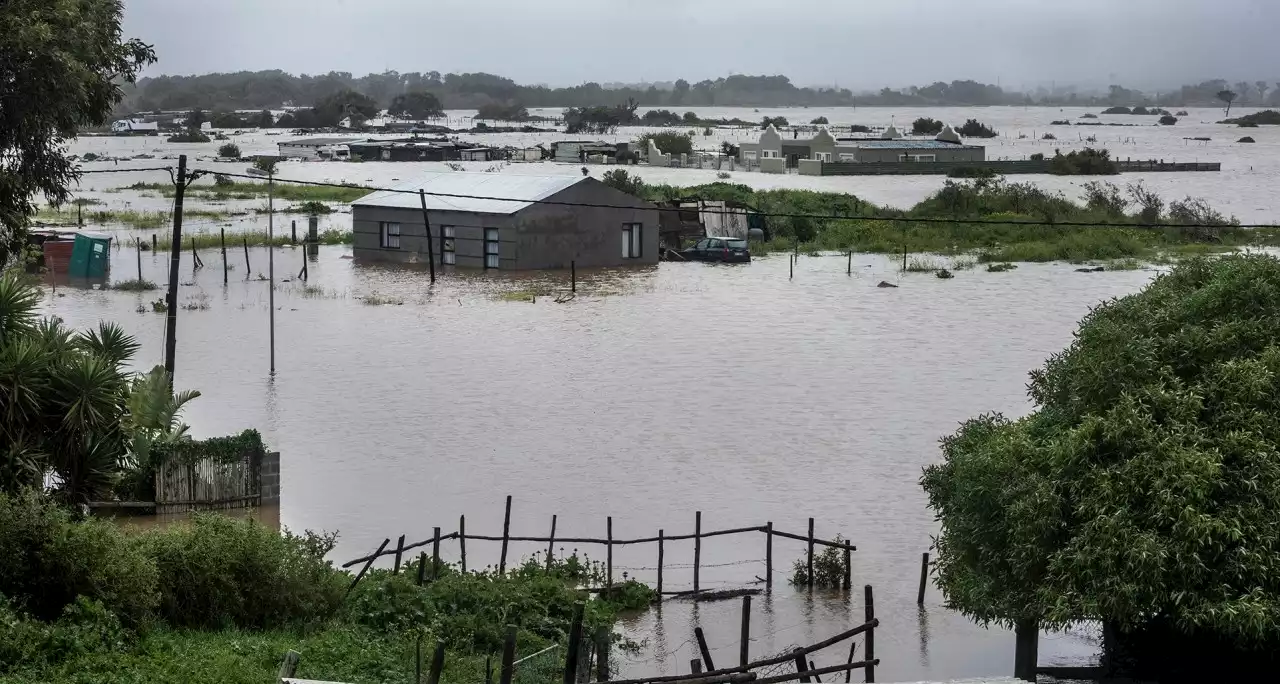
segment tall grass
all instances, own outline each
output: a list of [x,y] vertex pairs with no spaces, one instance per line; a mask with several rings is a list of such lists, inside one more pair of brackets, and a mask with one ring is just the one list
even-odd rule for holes
[[910,272],[933,272],[941,270],[945,267],[944,262],[938,261],[928,257],[911,257],[908,262],[905,271]]
[[[308,201],[349,203],[368,194],[369,190],[359,188],[345,187],[317,186],[275,182],[273,194],[275,199],[302,202]],[[212,186],[193,186],[186,191],[186,196],[221,201],[254,199],[268,196],[269,188],[266,182],[235,181],[230,183]],[[158,192],[167,197],[173,197],[175,193],[174,185],[162,183],[137,183],[124,188],[129,190]]]
[[[73,225],[82,219],[86,225],[97,224],[112,224],[125,225],[136,229],[153,230],[172,224],[172,214],[165,211],[107,210],[86,211],[81,213],[73,209],[55,208],[46,208],[39,211],[33,218],[37,221],[65,225]],[[224,220],[237,214],[227,212],[198,209],[186,209],[184,216],[191,219]]]
[[[273,246],[278,247],[293,245],[289,235],[274,235],[269,241],[266,232],[248,232],[226,234],[226,245],[228,249],[241,248],[247,243],[251,247]],[[193,240],[197,250],[222,248],[222,235],[208,230],[183,234],[183,249],[190,249]],[[318,233],[318,244],[327,245],[344,245],[352,243],[353,234],[347,231],[327,230]],[[172,249],[172,236],[158,237],[157,249],[162,250]]]

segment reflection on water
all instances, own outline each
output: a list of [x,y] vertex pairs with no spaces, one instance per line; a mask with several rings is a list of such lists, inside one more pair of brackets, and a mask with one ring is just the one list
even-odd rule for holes
[[[798,591],[787,585],[791,562],[804,554],[804,542],[776,540],[774,591],[753,604],[751,654],[761,656],[817,641],[862,622],[862,585],[875,586],[881,681],[1008,675],[1012,670],[1012,634],[979,627],[942,607],[938,590],[929,589],[923,616],[915,604],[920,556],[937,530],[918,483],[921,468],[938,460],[936,439],[983,411],[1026,412],[1026,373],[1069,342],[1077,320],[1099,301],[1141,288],[1151,272],[1079,274],[1068,264],[1026,265],[1011,273],[959,272],[953,280],[897,272],[890,259],[855,254],[854,275],[845,275],[845,257],[802,257],[790,281],[787,256],[760,258],[748,265],[663,264],[654,268],[579,272],[579,297],[565,304],[505,301],[501,293],[515,290],[568,291],[568,273],[502,274],[443,271],[434,288],[419,270],[357,266],[342,247],[322,247],[306,283],[282,282],[276,294],[277,376],[268,379],[268,283],[235,270],[224,287],[219,255],[204,254],[205,268],[195,272],[184,253],[179,302],[206,297],[208,309],[178,312],[176,385],[204,393],[186,412],[196,436],[226,435],[254,426],[282,457],[281,525],[340,532],[337,561],[368,553],[385,537],[428,538],[434,525],[451,531],[464,513],[470,534],[501,534],[504,495],[514,495],[512,534],[542,535],[558,513],[558,536],[602,536],[609,515],[618,539],[693,532],[694,511],[702,510],[704,530],[764,524],[799,533],[812,515],[820,538],[842,534],[855,543],[853,595]],[[623,672],[687,672],[694,626],[704,626],[715,658],[736,661],[741,603],[672,601],[627,621],[629,635],[649,642]],[[60,289],[46,294],[45,309],[77,328],[116,319],[138,338],[140,369],[162,360],[164,316],[138,307],[159,294]],[[701,584],[710,588],[750,586],[765,574],[763,535],[705,539]],[[666,549],[665,589],[691,587],[692,542],[671,542]],[[615,567],[645,582],[656,581],[656,548],[615,548]],[[1087,638],[1045,639],[1044,661],[1088,659],[1096,648]],[[499,544],[468,544],[469,565],[496,564]],[[143,276],[164,283],[165,255],[143,254]],[[134,253],[116,254],[114,279],[134,277]],[[843,662],[847,651],[815,656],[818,667]],[[516,559],[544,549],[540,544],[511,544]],[[277,263],[301,263],[301,250],[281,249]],[[372,292],[404,304],[375,306],[361,300]],[[252,263],[266,264],[265,250],[251,250]],[[445,545],[444,558],[457,560],[457,546]],[[898,283],[899,289],[877,289],[880,280]]]

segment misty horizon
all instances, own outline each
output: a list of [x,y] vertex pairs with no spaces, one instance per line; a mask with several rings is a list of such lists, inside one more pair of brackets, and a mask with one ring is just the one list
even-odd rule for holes
[[315,75],[336,71],[359,75],[389,72],[492,73],[526,85],[565,87],[587,83],[644,85],[718,79],[734,74],[787,76],[799,87],[850,89],[856,93],[970,79],[1019,92],[1074,86],[1084,92],[1117,84],[1152,92],[1219,78],[1230,81],[1279,80],[1280,44],[1274,40],[1274,27],[1280,25],[1280,3],[1263,0],[1126,0],[1081,0],[1068,6],[1046,0],[971,0],[960,7],[945,0],[917,0],[895,4],[837,3],[797,0],[783,7],[757,0],[669,0],[659,7],[615,0],[544,0],[538,3],[492,0],[480,11],[470,2],[439,0],[423,3],[406,0],[278,0],[265,4],[254,0],[125,0],[124,33],[155,45],[159,61],[144,72],[145,77],[272,70]]

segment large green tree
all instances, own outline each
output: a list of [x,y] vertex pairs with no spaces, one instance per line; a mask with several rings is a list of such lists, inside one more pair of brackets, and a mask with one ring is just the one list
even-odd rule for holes
[[439,99],[432,93],[425,91],[415,91],[398,95],[393,99],[389,111],[391,116],[404,117],[419,120],[443,116],[444,111]]
[[40,194],[55,204],[68,200],[68,185],[77,180],[77,167],[67,158],[65,144],[82,127],[103,124],[121,97],[120,83],[133,81],[141,68],[155,60],[152,48],[136,40],[121,40],[121,0],[6,0],[0,4],[0,230],[0,265],[21,247],[28,219],[34,210],[33,197]]
[[1142,631],[1158,624],[1165,634],[1207,636],[1235,647],[1271,649],[1280,641],[1280,457],[1280,260],[1260,254],[1183,263],[1136,294],[1099,305],[1082,321],[1072,344],[1032,374],[1029,392],[1037,408],[1019,421],[989,414],[969,421],[942,442],[944,462],[926,469],[922,483],[942,525],[937,544],[938,580],[952,606],[980,621],[1010,624],[1027,619],[1058,627],[1085,618],[1098,619],[1122,632]]

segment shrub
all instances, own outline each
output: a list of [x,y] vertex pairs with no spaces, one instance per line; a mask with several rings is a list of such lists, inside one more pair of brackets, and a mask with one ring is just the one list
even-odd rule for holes
[[218,150],[218,156],[224,158],[232,158],[236,159],[240,158],[241,154],[240,148],[235,143],[227,143],[220,146]]
[[1149,110],[1143,106],[1135,106],[1130,112],[1130,114],[1135,115],[1145,115],[1154,114],[1155,112]]
[[317,543],[288,534],[282,535],[251,520],[238,520],[216,515],[197,515],[191,522],[149,532],[139,537],[139,544],[146,555],[154,560],[159,579],[159,614],[169,625],[198,628],[250,627],[264,628],[322,620],[334,615],[343,598],[343,576],[316,554]]
[[1177,118],[1171,115],[1166,114],[1166,115],[1161,116],[1158,122],[1161,125],[1169,126],[1177,124],[1178,120]]
[[829,121],[827,117],[823,116],[819,116],[811,120],[809,124],[818,125],[828,125]]
[[205,143],[210,142],[210,138],[200,130],[187,130],[169,137],[166,141],[172,143]]
[[1114,106],[1103,110],[1102,114],[1122,114],[1127,115],[1132,113],[1130,108],[1122,106]]
[[1050,173],[1057,175],[1114,175],[1118,173],[1116,165],[1110,158],[1109,150],[1084,147],[1084,149],[1063,154],[1058,150],[1050,165]]
[[1249,136],[1241,137],[1237,142],[1242,143],[1256,143],[1255,139]]
[[605,185],[634,196],[641,196],[644,190],[644,184],[642,179],[638,176],[634,176],[623,169],[614,169],[603,174],[601,180]]
[[1184,110],[1179,110],[1181,111],[1176,112],[1176,116],[1180,117],[1184,117],[1189,115],[1188,111]]
[[[818,588],[829,589],[842,589],[845,570],[842,549],[825,545],[820,552],[816,552],[814,556],[814,572],[813,585]],[[805,587],[809,584],[807,556],[802,556],[793,562],[793,571],[790,580],[791,585],[797,587]],[[846,540],[838,534],[833,541],[837,543],[842,543]]]
[[949,170],[946,175],[951,178],[993,178],[999,175],[997,172],[990,168],[978,167],[956,167]]
[[[1031,375],[1029,394],[1037,408],[1027,417],[1011,421],[995,413],[975,417],[942,441],[943,463],[926,468],[921,482],[942,525],[937,542],[938,581],[952,606],[977,621],[1006,624],[1033,618],[1050,630],[1086,617],[1104,622],[1120,634],[1163,633],[1184,649],[1198,637],[1211,657],[1200,668],[1244,667],[1229,656],[1233,652],[1273,658],[1280,639],[1270,618],[1272,598],[1280,591],[1275,526],[1280,516],[1280,476],[1275,447],[1280,440],[1280,299],[1280,259],[1254,254],[1187,260],[1137,294],[1099,304],[1082,320],[1071,344]],[[1158,657],[1170,665],[1167,639]]]
[[781,128],[789,126],[789,122],[785,117],[780,116],[776,117],[765,117],[762,119],[761,128],[766,130],[771,124],[776,128]]
[[214,187],[234,187],[236,183],[231,178],[224,174],[214,174]]
[[697,124],[700,120],[698,116],[695,112],[690,111],[686,111],[682,117],[682,121],[687,124]]
[[1133,201],[1139,208],[1137,218],[1141,223],[1150,224],[1159,223],[1164,209],[1164,201],[1155,191],[1148,189],[1140,180],[1127,184],[1126,189]]
[[662,153],[675,155],[686,154],[692,154],[693,150],[692,138],[683,132],[673,131],[664,131],[656,133],[647,133],[639,137],[635,142],[636,149],[647,150],[651,139]]
[[37,494],[7,495],[0,493],[0,565],[0,593],[37,619],[53,622],[80,596],[99,602],[129,626],[135,628],[147,625],[158,600],[157,573],[154,564],[112,523],[94,519],[73,521],[69,512]]
[[943,130],[944,126],[943,122],[926,117],[919,118],[912,123],[912,133],[916,135],[937,135]]
[[100,157],[95,153],[89,152],[84,154],[81,158],[82,161],[89,162],[97,161]]
[[1050,125],[1063,125],[1070,126],[1071,122],[1068,120],[1053,120]]
[[869,133],[873,131],[869,126],[855,124],[850,127],[851,133]]
[[1044,140],[1057,140],[1056,135],[1055,135],[1051,133],[1044,133],[1041,139]]
[[975,119],[970,119],[956,131],[961,135],[965,137],[990,138],[994,138],[998,135],[994,130],[979,122]]
[[323,202],[314,200],[310,200],[301,203],[294,208],[293,211],[309,215],[321,215],[333,213],[334,210],[327,204]]
[[1030,155],[1029,159],[1033,161],[1042,161],[1045,159],[1045,155],[1042,153],[1034,153]]
[[105,653],[119,650],[132,640],[132,634],[124,628],[118,617],[99,602],[80,596],[73,603],[68,604],[55,622],[48,623],[35,620],[15,609],[4,597],[0,595],[0,675],[20,668],[58,663],[91,654]]
[[1086,113],[1080,116],[1080,118],[1087,119],[1095,119],[1099,118],[1097,114],[1090,113]]

